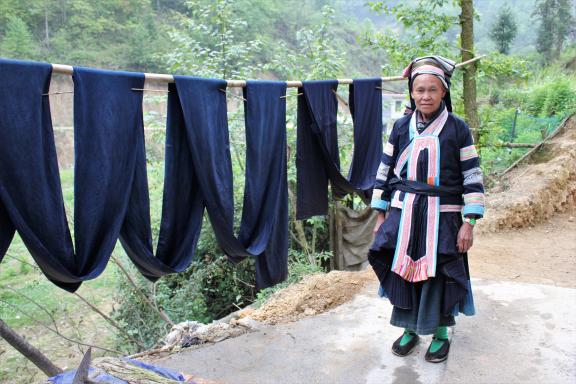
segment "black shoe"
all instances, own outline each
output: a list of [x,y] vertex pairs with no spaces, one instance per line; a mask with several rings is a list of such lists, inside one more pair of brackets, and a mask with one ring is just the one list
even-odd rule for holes
[[430,345],[426,353],[425,358],[426,361],[434,363],[438,363],[442,362],[446,360],[448,356],[450,347],[450,343],[448,339],[439,339],[433,336],[433,340],[444,341],[443,345],[437,351],[432,353],[430,350],[432,343]]
[[416,334],[412,334],[412,339],[406,344],[402,346],[400,344],[403,337],[403,335],[401,336],[393,343],[392,350],[393,353],[398,356],[406,356],[410,354],[418,343],[420,337]]

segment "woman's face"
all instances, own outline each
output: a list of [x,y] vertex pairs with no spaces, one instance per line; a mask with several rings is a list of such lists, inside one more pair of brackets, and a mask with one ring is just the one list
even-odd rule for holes
[[440,79],[436,76],[429,74],[423,74],[417,76],[414,80],[411,95],[415,102],[417,108],[423,115],[428,116],[432,114],[438,110],[444,97],[446,92]]

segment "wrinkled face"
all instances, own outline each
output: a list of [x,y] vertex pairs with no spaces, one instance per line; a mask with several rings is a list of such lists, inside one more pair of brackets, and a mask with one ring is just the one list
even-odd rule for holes
[[415,101],[416,107],[423,115],[427,116],[432,114],[437,111],[441,104],[443,98],[446,92],[440,79],[434,75],[428,74],[417,75],[413,82],[411,96]]

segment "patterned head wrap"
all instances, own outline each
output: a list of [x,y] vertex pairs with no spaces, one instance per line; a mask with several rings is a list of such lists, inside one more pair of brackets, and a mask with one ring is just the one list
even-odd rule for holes
[[[441,56],[426,56],[424,57],[416,58],[405,68],[402,74],[404,78],[408,78],[409,89],[411,92],[414,79],[419,75],[424,74],[430,74],[439,78],[444,86],[446,91],[446,94],[444,98],[448,111],[452,112],[452,108],[450,96],[450,80],[455,68],[455,62]],[[415,109],[415,101],[411,98],[412,109]]]

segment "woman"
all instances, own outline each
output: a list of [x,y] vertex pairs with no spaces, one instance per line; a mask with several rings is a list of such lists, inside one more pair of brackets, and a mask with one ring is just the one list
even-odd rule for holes
[[377,223],[374,229],[375,239],[369,254],[369,260],[381,283],[379,294],[388,298],[394,306],[390,322],[395,326],[404,328],[404,333],[393,343],[392,350],[395,355],[407,356],[419,342],[419,335],[434,334],[425,357],[428,362],[440,362],[446,360],[450,345],[447,327],[455,325],[454,316],[460,312],[469,315],[475,314],[466,253],[472,247],[474,222],[484,214],[484,201],[482,173],[470,130],[465,122],[451,113],[450,78],[455,67],[453,61],[437,56],[417,58],[405,69],[413,112],[396,121],[384,150],[372,198],[372,208],[379,210]]

